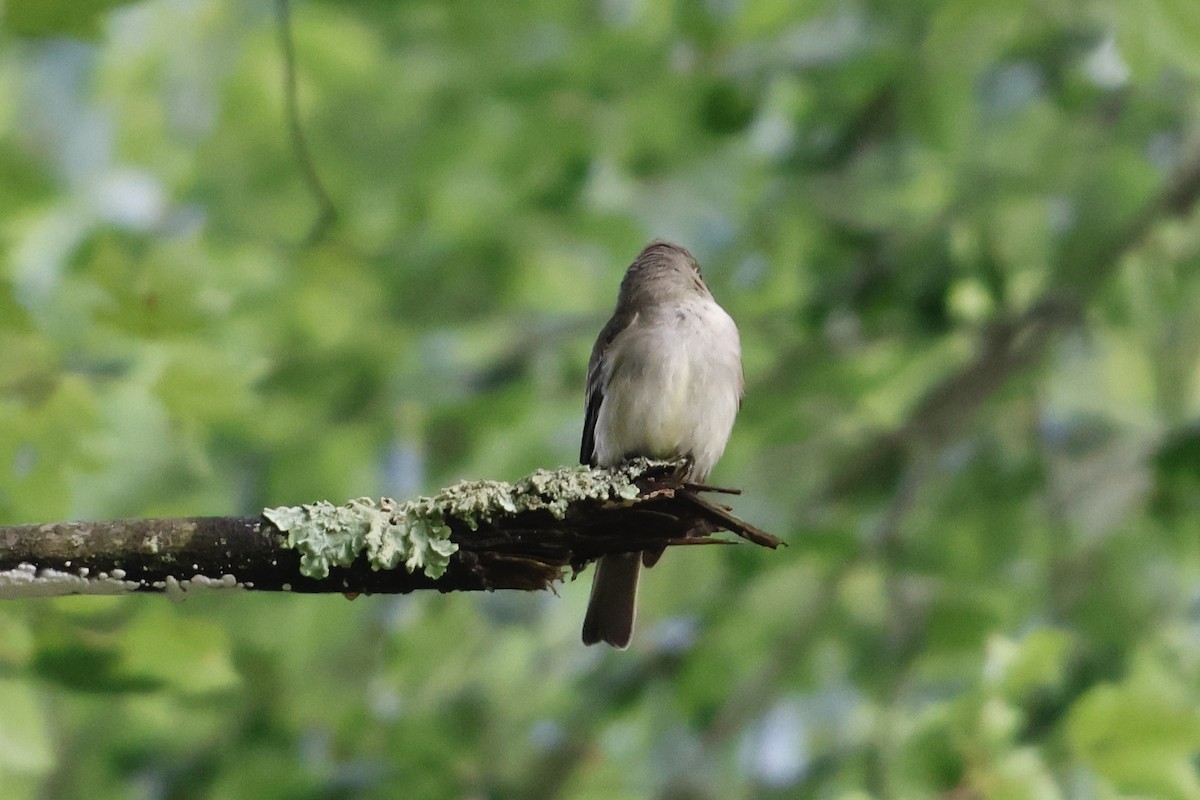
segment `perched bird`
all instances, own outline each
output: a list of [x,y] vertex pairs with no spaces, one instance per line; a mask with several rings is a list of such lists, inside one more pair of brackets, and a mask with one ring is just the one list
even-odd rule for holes
[[[588,368],[585,417],[580,463],[611,468],[637,456],[687,460],[687,480],[703,482],[723,452],[741,403],[744,386],[739,333],[734,321],[714,299],[702,277],[696,260],[684,247],[655,240],[642,251],[628,269],[621,284],[616,309],[594,345]],[[587,646],[602,641],[621,649],[627,648],[633,632],[641,553],[606,555],[598,561],[581,638]]]

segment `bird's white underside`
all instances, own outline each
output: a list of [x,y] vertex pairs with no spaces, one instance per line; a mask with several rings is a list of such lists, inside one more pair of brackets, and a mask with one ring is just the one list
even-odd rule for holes
[[740,343],[735,323],[711,297],[698,297],[667,308],[644,311],[609,344],[603,375],[603,397],[595,427],[596,464],[615,467],[631,455],[672,458],[690,455],[694,463],[689,475],[692,480],[705,480],[725,448],[739,407],[742,383]]

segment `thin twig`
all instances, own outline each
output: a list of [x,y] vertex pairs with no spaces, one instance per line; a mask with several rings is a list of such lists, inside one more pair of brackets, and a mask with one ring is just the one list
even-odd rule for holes
[[739,488],[719,487],[703,483],[691,482],[685,482],[682,487],[695,491],[719,493],[733,495],[741,495],[743,491]]
[[292,32],[290,0],[276,0],[276,12],[280,42],[284,61],[284,90],[288,127],[293,148],[305,182],[318,205],[318,214],[304,240],[306,246],[314,244],[322,238],[337,217],[337,210],[317,171],[300,118],[295,49]]
[[675,497],[685,501],[716,525],[718,530],[727,530],[754,544],[775,549],[787,543],[782,540],[734,516],[728,507],[715,504],[701,497],[689,489],[681,489],[673,493]]

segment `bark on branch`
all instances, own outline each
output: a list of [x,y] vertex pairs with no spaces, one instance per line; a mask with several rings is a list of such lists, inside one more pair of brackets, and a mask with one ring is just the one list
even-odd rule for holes
[[[541,590],[605,554],[686,545],[730,542],[711,535],[726,530],[756,544],[776,548],[780,540],[731,515],[729,509],[701,496],[702,491],[729,491],[682,482],[676,465],[643,461],[616,471],[566,468],[553,472],[538,471],[514,486],[492,482],[464,483],[405,505],[383,503],[384,524],[412,528],[442,530],[454,550],[439,577],[399,565],[384,569],[356,549],[343,559],[348,566],[313,565],[301,542],[264,516],[118,520],[0,527],[0,598],[62,595],[123,593],[127,591],[180,593],[203,588],[240,588],[266,591],[392,593],[431,589],[443,592],[506,589]],[[301,509],[267,511],[273,519]]]

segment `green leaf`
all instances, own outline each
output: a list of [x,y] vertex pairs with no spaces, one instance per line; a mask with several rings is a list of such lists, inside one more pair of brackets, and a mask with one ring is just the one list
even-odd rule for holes
[[[121,632],[119,648],[121,672],[134,679],[189,694],[205,694],[231,689],[237,686],[240,679],[232,661],[231,643],[221,625],[192,613],[184,614],[181,608],[168,602],[156,603],[137,615]],[[184,601],[199,606],[205,602],[204,594]]]
[[0,733],[0,774],[34,774],[46,772],[54,765],[54,754],[52,741],[48,730],[46,708],[42,695],[30,682],[0,678]]
[[4,23],[6,31],[19,36],[32,37],[69,36],[86,39],[98,38],[104,17],[112,9],[135,2],[137,0],[9,0],[5,5]]
[[1155,657],[1143,652],[1135,661],[1129,674],[1122,682],[1098,685],[1077,701],[1068,719],[1068,739],[1074,751],[1094,770],[1113,784],[1119,793],[1159,797],[1200,798],[1200,778],[1195,771],[1194,758],[1200,747],[1200,709],[1191,699],[1192,685],[1173,676]]
[[115,644],[89,644],[76,640],[39,646],[31,662],[32,671],[43,679],[74,691],[91,693],[149,692],[161,687],[163,682],[148,676],[130,675],[122,670],[120,654]]

